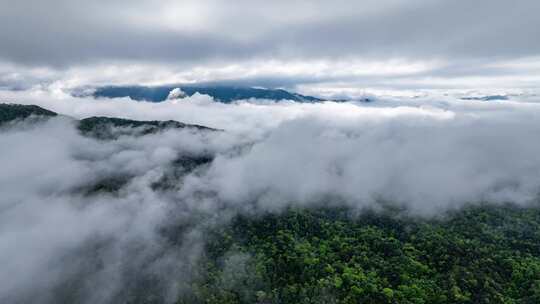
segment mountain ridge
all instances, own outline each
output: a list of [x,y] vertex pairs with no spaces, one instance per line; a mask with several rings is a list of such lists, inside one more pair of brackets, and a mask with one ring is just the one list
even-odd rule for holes
[[[103,139],[113,139],[117,136],[111,130],[114,128],[140,129],[139,135],[144,135],[154,133],[168,129],[174,129],[191,128],[204,131],[221,131],[221,130],[195,124],[188,124],[173,120],[168,120],[164,121],[154,120],[149,121],[143,120],[136,120],[113,117],[97,116],[93,116],[78,120],[74,118],[72,119],[77,122],[77,129],[84,135],[92,136]],[[6,103],[0,103],[0,126],[18,120],[24,120],[30,117],[35,117],[38,119],[45,119],[61,115],[36,105],[29,105]]]
[[188,96],[192,96],[197,93],[211,96],[217,101],[225,103],[230,103],[239,100],[252,99],[250,98],[261,99],[265,99],[277,101],[290,100],[296,102],[310,103],[323,102],[324,99],[292,92],[282,89],[270,89],[250,87],[222,86],[202,86],[180,85],[144,86],[138,85],[112,86],[93,87],[93,92],[89,94],[84,94],[75,93],[74,95],[79,97],[89,95],[96,98],[117,98],[128,97],[134,100],[140,101],[161,102],[167,100],[170,92],[175,89],[179,88]]

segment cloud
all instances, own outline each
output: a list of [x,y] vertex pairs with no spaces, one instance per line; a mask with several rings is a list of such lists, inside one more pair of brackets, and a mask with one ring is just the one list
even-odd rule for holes
[[[521,1],[516,5],[501,0],[464,3],[446,0],[382,1],[339,1],[331,4],[300,1],[274,1],[270,4],[243,0],[232,9],[227,1],[163,1],[147,0],[134,3],[123,1],[95,1],[91,2],[57,0],[45,4],[24,0],[3,5],[5,9],[0,12],[0,39],[3,43],[0,60],[14,68],[0,67],[0,87],[29,87],[28,83],[46,83],[51,79],[88,85],[107,82],[117,83],[230,82],[262,86],[291,87],[332,85],[336,88],[401,89],[405,87],[417,89],[468,87],[472,84],[488,88],[537,87],[535,73],[525,66],[517,66],[494,69],[491,64],[503,65],[521,60],[534,65],[540,54],[540,45],[537,41],[539,22],[535,13],[540,8],[538,2],[533,0]],[[41,76],[35,69],[48,69],[51,75]]]
[[186,97],[187,96],[180,88],[176,88],[172,90],[171,90],[168,96],[167,97],[168,101],[170,99],[181,99]]
[[[524,205],[533,204],[537,199],[540,182],[540,145],[536,139],[540,131],[540,104],[529,99],[498,102],[464,101],[451,98],[381,99],[372,104],[327,102],[318,104],[276,103],[257,101],[221,104],[203,95],[157,103],[71,97],[59,91],[34,91],[2,92],[1,98],[41,106],[79,118],[95,115],[119,116],[136,119],[171,119],[221,128],[223,132],[199,133],[188,130],[173,130],[137,137],[126,135],[112,141],[102,141],[81,136],[76,130],[72,118],[60,116],[33,126],[24,122],[0,130],[0,166],[6,174],[0,175],[0,264],[7,265],[1,275],[0,300],[7,302],[25,302],[56,303],[59,298],[92,303],[114,303],[127,297],[136,297],[145,279],[153,278],[156,283],[146,290],[171,302],[179,295],[189,292],[189,284],[204,247],[206,229],[225,223],[237,213],[278,212],[287,206],[308,207],[329,204],[345,204],[354,209],[380,208],[382,201],[403,205],[412,215],[431,216],[471,203],[483,201],[497,203],[509,201]],[[179,179],[171,190],[162,190],[151,186],[171,170],[171,164],[180,155],[210,155],[214,161]],[[108,182],[120,176],[129,177],[113,194],[89,190],[102,181]]]
[[[65,115],[34,125],[24,122],[0,128],[0,260],[0,303],[57,303],[61,300],[84,303],[114,303],[139,297],[142,289],[169,304],[188,291],[204,249],[207,229],[223,224],[238,213],[279,212],[288,206],[305,207],[342,203],[354,209],[378,208],[387,203],[398,204],[415,216],[435,216],[469,203],[509,201],[526,206],[538,202],[540,161],[540,99],[533,94],[512,96],[508,102],[462,101],[454,96],[537,92],[540,72],[539,1],[529,0],[512,3],[500,0],[465,2],[445,0],[334,1],[326,4],[307,1],[238,1],[234,7],[227,1],[145,1],[0,0],[0,101],[39,105]],[[378,97],[376,103],[334,103],[302,104],[259,100],[241,101],[229,105],[215,102],[209,96],[199,95],[157,103],[71,97],[71,89],[106,84],[161,84],[165,83],[196,83],[283,87],[322,96],[359,96],[375,93],[381,95],[404,91],[417,98]],[[128,130],[116,140],[105,141],[85,137],[77,132],[74,119],[97,115],[144,120],[174,120],[217,128],[224,132],[200,133],[189,130],[171,130],[143,136],[130,136]],[[248,271],[249,256],[231,254],[226,263],[225,279]],[[172,164],[180,158],[202,155],[211,161],[190,172],[187,165],[175,172]],[[175,175],[164,190],[155,183]],[[452,91],[450,95],[438,94],[435,90]],[[112,193],[100,191],[111,184]]]
[[[1,55],[19,62],[57,63],[61,64],[100,59],[124,59],[173,61],[206,60],[218,57],[229,60],[258,57],[293,57],[297,58],[347,56],[359,54],[371,56],[381,54],[385,57],[427,57],[472,56],[477,58],[506,56],[519,57],[538,53],[540,46],[532,38],[537,35],[538,22],[534,13],[538,8],[537,1],[522,1],[516,6],[504,1],[476,1],[472,3],[457,3],[453,1],[365,1],[358,3],[343,1],[331,4],[314,4],[303,1],[277,1],[272,4],[242,1],[233,11],[226,1],[210,1],[203,3],[192,1],[142,1],[135,4],[124,1],[99,1],[89,2],[56,0],[53,4],[40,4],[29,0],[6,6],[2,13],[2,40],[6,43]],[[503,43],[496,33],[505,33]]]
[[217,190],[226,200],[242,202],[257,198],[264,204],[287,204],[294,202],[301,204],[309,204],[327,196],[341,197],[354,207],[371,206],[377,200],[399,202],[407,206],[413,213],[432,214],[448,208],[456,208],[468,202],[487,201],[509,201],[526,203],[536,198],[540,181],[535,173],[540,160],[536,155],[540,148],[531,139],[517,138],[516,133],[532,135],[539,130],[537,124],[517,123],[508,118],[498,119],[491,117],[487,120],[466,115],[432,111],[423,111],[404,108],[395,110],[379,109],[357,113],[348,119],[306,118],[285,123],[277,129],[263,142],[256,144],[245,156],[216,159],[209,178],[209,188]]
[[[0,277],[5,283],[0,288],[0,301],[12,303],[55,303],[71,299],[79,303],[112,303],[140,296],[136,291],[145,286],[146,297],[150,292],[168,303],[173,303],[192,277],[190,273],[203,243],[199,226],[205,226],[204,220],[193,221],[194,214],[186,213],[189,209],[163,192],[153,191],[152,185],[170,170],[173,161],[181,155],[199,155],[213,153],[226,147],[227,140],[218,141],[209,134],[195,133],[189,130],[170,130],[163,133],[141,137],[123,136],[113,141],[101,141],[81,136],[76,130],[72,119],[59,117],[36,125],[29,125],[23,122],[0,131],[0,143],[4,148],[0,153],[0,166],[5,173],[0,178],[0,263],[6,266]],[[86,191],[102,181],[111,183],[110,177],[128,177],[128,182],[115,193]],[[177,226],[184,226],[183,230],[175,231],[175,243],[159,229],[173,229]],[[214,136],[229,137],[221,132],[217,132]],[[148,284],[144,280],[155,280]]]

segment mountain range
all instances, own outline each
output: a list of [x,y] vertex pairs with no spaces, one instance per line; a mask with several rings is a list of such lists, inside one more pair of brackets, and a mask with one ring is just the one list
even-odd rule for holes
[[[288,100],[296,102],[301,102],[312,103],[325,101],[323,99],[291,92],[281,89],[271,89],[247,87],[213,86],[195,86],[175,85],[153,86],[143,86],[136,85],[132,86],[106,86],[98,87],[93,89],[91,95],[96,98],[117,98],[128,97],[134,100],[140,101],[159,102],[165,101],[173,90],[179,88],[187,96],[191,96],[197,93],[211,96],[217,101],[225,103],[230,103],[238,100],[255,99],[263,99],[277,101]],[[74,94],[77,96],[83,96],[86,94]]]

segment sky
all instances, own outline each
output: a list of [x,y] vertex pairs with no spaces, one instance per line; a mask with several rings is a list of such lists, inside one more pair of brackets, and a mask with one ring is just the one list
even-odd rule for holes
[[[323,205],[345,205],[355,212],[370,208],[377,210],[390,201],[413,217],[444,217],[445,213],[475,203],[496,204],[511,202],[525,207],[538,205],[540,182],[540,96],[534,95],[540,84],[540,1],[461,1],[439,0],[290,1],[53,0],[0,0],[0,102],[37,105],[61,114],[48,120],[14,121],[0,127],[0,189],[0,265],[7,265],[0,277],[0,303],[58,303],[63,296],[71,296],[78,303],[118,303],[145,284],[144,278],[154,278],[164,303],[175,303],[179,295],[188,292],[204,250],[207,229],[225,225],[237,214],[253,215],[284,211],[289,207],[317,207]],[[126,97],[113,99],[71,95],[70,90],[82,87],[115,84],[159,85],[175,83],[204,83],[284,88],[317,96],[381,95],[372,102],[343,102],[297,103],[289,101],[247,100],[224,104],[202,94],[156,103],[135,101]],[[182,129],[133,137],[128,128],[115,140],[98,140],[78,133],[75,119],[103,116],[145,120],[175,120],[222,130],[208,133]],[[210,156],[211,162],[184,174],[170,190],[155,189],[154,183],[169,175],[178,156]],[[464,100],[446,92],[494,94],[529,93],[498,101]],[[86,193],[87,188],[126,175],[129,180],[114,193]],[[162,233],[179,227],[177,244],[172,244]],[[231,263],[241,268],[246,257],[230,251]]]
[[417,92],[435,90],[513,90],[524,91],[537,89],[540,81],[540,20],[537,16],[540,2],[533,0],[508,1],[498,0],[458,1],[447,0],[281,1],[212,1],[102,0],[91,1],[69,0],[38,1],[34,0],[1,0],[0,23],[0,89],[19,89],[52,85],[68,88],[91,85],[117,84],[220,83],[237,85],[285,88],[321,96],[357,95],[363,93]]

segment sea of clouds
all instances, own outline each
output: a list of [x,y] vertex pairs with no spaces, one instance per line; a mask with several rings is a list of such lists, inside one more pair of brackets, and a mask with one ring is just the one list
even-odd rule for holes
[[[200,95],[157,103],[138,102],[127,99],[74,98],[60,90],[0,91],[1,102],[38,105],[65,115],[34,124],[22,121],[0,129],[0,261],[3,268],[0,277],[0,303],[55,303],[62,299],[85,303],[114,303],[137,295],[131,293],[145,284],[137,278],[151,279],[159,283],[154,286],[165,302],[172,302],[187,289],[196,272],[194,268],[203,251],[205,229],[225,223],[237,213],[279,212],[290,206],[299,207],[344,204],[354,209],[379,208],[382,202],[399,205],[415,216],[436,216],[470,203],[486,202],[497,203],[512,202],[525,206],[536,204],[540,187],[540,104],[533,98],[491,102],[458,100],[450,97],[395,99],[380,99],[372,103],[343,103],[329,102],[310,104],[250,100],[227,104],[214,102],[210,96]],[[213,127],[224,131],[202,132],[190,129],[170,130],[144,136],[122,136],[116,140],[103,141],[83,136],[76,130],[74,120],[90,116],[106,116],[145,120],[174,120]],[[151,186],[167,172],[178,155],[211,155],[214,160],[183,177],[174,190],[158,191]],[[97,181],[116,175],[130,176],[131,180],[115,193],[84,194],[80,190]],[[161,231],[178,226],[178,241],[172,242]]]

